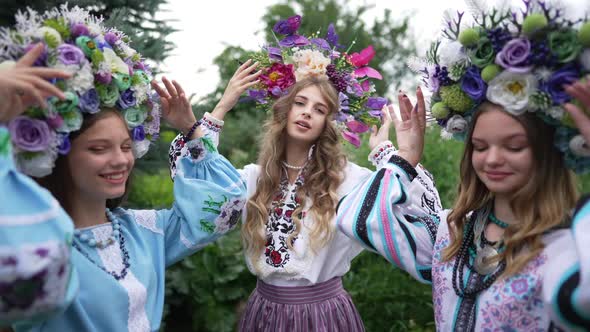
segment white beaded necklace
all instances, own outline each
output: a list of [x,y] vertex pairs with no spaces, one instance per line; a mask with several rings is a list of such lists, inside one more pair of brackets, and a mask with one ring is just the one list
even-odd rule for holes
[[300,170],[304,168],[306,166],[307,162],[305,163],[301,166],[294,166],[289,164],[284,161],[282,161],[282,164],[287,168],[295,170]]
[[291,165],[284,161],[282,161],[283,166],[284,166],[289,169],[297,170],[301,170],[306,166],[308,162],[311,158],[315,145],[312,145],[309,150],[308,153],[308,158],[303,165],[299,166],[295,166]]

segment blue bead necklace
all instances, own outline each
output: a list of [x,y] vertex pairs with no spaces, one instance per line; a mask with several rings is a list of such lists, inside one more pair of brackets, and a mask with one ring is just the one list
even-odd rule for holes
[[130,266],[129,258],[129,254],[125,246],[125,239],[120,230],[120,221],[113,215],[111,211],[107,209],[106,212],[107,219],[111,222],[112,230],[112,234],[108,239],[101,241],[97,241],[94,239],[90,239],[88,235],[83,233],[78,230],[74,232],[75,237],[80,243],[85,243],[92,248],[102,249],[107,247],[116,242],[119,242],[119,246],[122,254],[122,260],[123,268],[119,273],[112,271],[108,271],[104,266],[100,265],[86,253],[76,241],[73,241],[72,245],[92,263],[108,274],[112,276],[117,280],[123,279],[127,275],[127,271]]
[[492,211],[489,215],[489,220],[498,226],[504,229],[508,227],[509,225],[509,224],[495,217],[495,216]]
[[106,212],[107,219],[111,222],[112,229],[112,233],[109,238],[104,240],[98,241],[89,237],[88,234],[83,233],[79,230],[75,230],[74,234],[79,241],[86,244],[91,247],[97,247],[101,249],[105,248],[118,241],[120,233],[120,221],[113,215],[111,211],[107,209]]

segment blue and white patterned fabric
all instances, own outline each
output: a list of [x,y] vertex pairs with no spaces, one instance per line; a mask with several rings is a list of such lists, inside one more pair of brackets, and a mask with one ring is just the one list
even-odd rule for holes
[[24,319],[42,319],[64,308],[72,299],[78,287],[77,275],[73,271],[70,259],[71,253],[71,242],[74,229],[72,221],[49,192],[38,185],[30,178],[16,171],[12,156],[9,133],[6,127],[0,126],[0,300],[0,327]]
[[[22,321],[12,327],[18,331],[158,331],[162,319],[165,284],[165,268],[204,247],[226,233],[238,222],[246,188],[236,170],[210,143],[206,137],[188,142],[195,153],[180,160],[174,185],[175,202],[170,210],[131,210],[119,208],[112,211],[112,215],[119,220],[121,240],[102,248],[74,239],[76,249],[72,250],[71,264],[79,282],[79,290],[68,305],[66,298],[60,300],[65,310],[42,321]],[[89,239],[104,243],[112,235],[113,229],[111,222],[76,230]],[[36,228],[23,226],[28,235],[42,233]],[[111,273],[124,276],[117,280]],[[125,261],[130,264],[125,271]],[[24,235],[19,239],[23,243]]]

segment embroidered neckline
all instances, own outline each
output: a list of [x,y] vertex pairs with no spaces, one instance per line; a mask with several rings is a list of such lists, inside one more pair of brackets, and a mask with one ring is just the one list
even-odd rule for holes
[[[265,245],[264,258],[266,264],[275,268],[279,268],[284,267],[290,261],[291,255],[287,243],[291,234],[296,230],[296,226],[292,219],[292,213],[302,204],[296,196],[298,188],[303,185],[304,181],[303,173],[301,171],[293,184],[289,184],[286,172],[284,172],[278,189],[272,201],[266,226],[267,240]],[[293,237],[291,245],[297,240],[297,237]]]

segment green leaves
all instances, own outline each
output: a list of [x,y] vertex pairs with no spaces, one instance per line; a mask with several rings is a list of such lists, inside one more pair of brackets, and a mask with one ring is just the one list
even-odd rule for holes
[[165,319],[167,331],[183,331],[187,330],[204,331],[234,331],[240,315],[237,309],[241,306],[255,287],[255,277],[247,270],[242,253],[240,234],[238,230],[230,233],[219,240],[213,245],[206,247],[201,251],[177,264],[167,271],[167,293],[166,304],[170,313],[183,312],[182,319]]
[[432,303],[431,286],[419,283],[403,271],[395,268],[383,258],[370,252],[362,252],[352,263],[351,270],[343,278],[344,286],[350,294],[363,320],[367,331],[435,331]]

